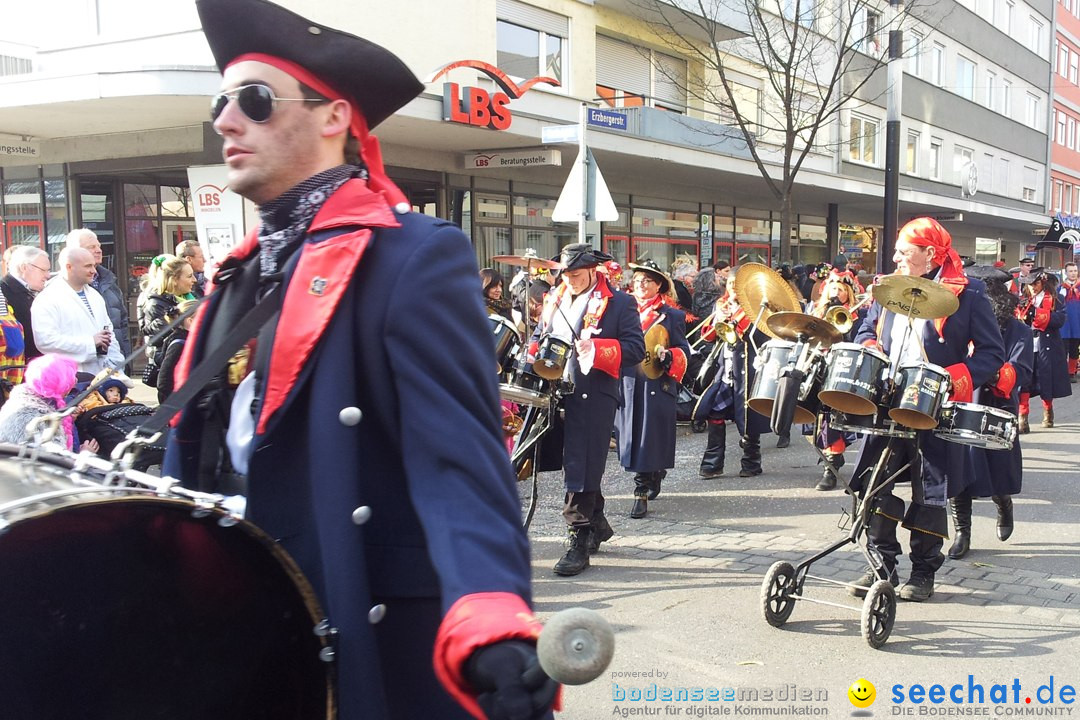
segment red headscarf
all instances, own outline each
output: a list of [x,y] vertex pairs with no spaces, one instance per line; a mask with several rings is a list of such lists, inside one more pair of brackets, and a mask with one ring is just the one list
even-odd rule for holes
[[[968,279],[963,269],[963,263],[959,255],[952,246],[952,239],[948,231],[935,220],[927,217],[921,217],[910,221],[902,227],[898,234],[897,243],[903,240],[920,247],[931,247],[935,249],[934,259],[940,261],[941,267],[940,282],[958,297],[968,284]],[[946,318],[939,318],[933,321],[940,336],[942,334]]]
[[359,153],[368,170],[368,185],[377,192],[383,192],[391,206],[407,202],[404,193],[386,176],[381,156],[381,150],[377,138],[371,134],[359,105],[298,64],[283,58],[261,53],[247,53],[237,57],[230,62],[229,66],[246,61],[254,61],[263,63],[281,70],[331,100],[346,100],[352,108],[351,132],[359,142]]

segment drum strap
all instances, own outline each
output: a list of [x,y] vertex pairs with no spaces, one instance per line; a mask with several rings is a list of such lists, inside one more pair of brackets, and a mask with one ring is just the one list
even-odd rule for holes
[[216,377],[221,374],[221,370],[230,358],[265,326],[274,323],[280,311],[283,288],[280,282],[258,302],[233,328],[190,372],[186,381],[159,406],[148,420],[140,426],[138,432],[147,438],[165,429],[171,419]]

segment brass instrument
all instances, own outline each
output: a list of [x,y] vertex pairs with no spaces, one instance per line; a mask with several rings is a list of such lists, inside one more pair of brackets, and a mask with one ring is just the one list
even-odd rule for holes
[[834,326],[842,334],[849,332],[854,325],[854,315],[852,311],[841,305],[837,305],[828,308],[824,314],[823,319]]
[[739,339],[735,326],[731,323],[723,321],[718,321],[713,326],[713,328],[719,338],[729,345],[735,345]]

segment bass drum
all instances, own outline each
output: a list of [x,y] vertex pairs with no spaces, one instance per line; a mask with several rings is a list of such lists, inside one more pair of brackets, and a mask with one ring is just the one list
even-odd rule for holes
[[308,582],[285,552],[259,529],[192,493],[192,499],[169,497],[166,482],[135,472],[124,473],[129,487],[104,486],[105,469],[85,469],[84,460],[68,453],[38,453],[36,459],[19,457],[19,448],[0,444],[0,699],[4,717],[49,720],[84,718],[118,720],[159,718],[291,720],[334,717],[332,662],[327,640],[313,632],[323,616]]

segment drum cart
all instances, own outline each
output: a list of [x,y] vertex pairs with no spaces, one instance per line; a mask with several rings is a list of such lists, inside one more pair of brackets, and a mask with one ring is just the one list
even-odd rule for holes
[[[872,471],[869,484],[860,496],[853,499],[852,521],[848,537],[795,565],[784,561],[775,562],[767,572],[762,584],[760,597],[764,619],[774,627],[782,627],[792,614],[796,601],[805,601],[853,610],[860,613],[860,631],[865,641],[875,649],[882,647],[891,635],[896,613],[896,594],[881,556],[867,545],[865,535],[868,527],[874,499],[881,491],[910,467],[908,462],[890,476],[883,477],[893,452],[893,444],[899,439],[891,437]],[[852,583],[808,574],[812,564],[852,543],[858,545],[872,570],[879,578],[868,588]],[[805,592],[807,579],[850,588],[860,588],[867,591],[861,608],[835,602],[808,597]]]

